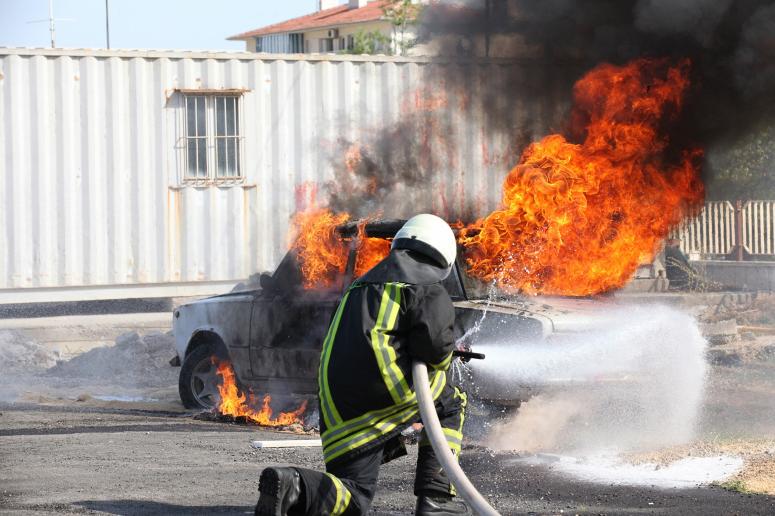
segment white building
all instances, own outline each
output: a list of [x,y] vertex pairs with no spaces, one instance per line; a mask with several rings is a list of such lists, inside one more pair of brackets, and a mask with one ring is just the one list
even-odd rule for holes
[[[315,55],[301,56],[259,54],[37,49],[0,49],[0,304],[10,303],[201,295],[222,292],[253,273],[272,269],[286,249],[289,220],[296,210],[304,207],[303,187],[325,184],[344,161],[343,141],[367,145],[383,135],[382,130],[421,112],[417,134],[425,126],[424,142],[440,173],[427,186],[404,194],[441,213],[472,201],[484,211],[498,204],[501,179],[513,164],[513,138],[492,132],[475,99],[462,99],[424,84],[434,67],[467,65],[434,64],[423,58]],[[502,62],[492,66],[478,65],[465,72],[482,88],[507,65]],[[525,88],[537,76],[526,69]],[[515,124],[519,124],[525,113],[514,113]],[[546,127],[534,127],[539,135]]]
[[[341,52],[353,49],[358,33],[378,33],[384,36],[386,44],[381,53],[397,53],[401,41],[408,41],[414,38],[414,30],[410,27],[402,34],[386,17],[383,10],[390,0],[350,0],[343,4],[337,0],[319,0],[319,10],[313,13],[249,31],[229,37],[228,39],[245,41],[246,51],[270,53],[324,53]],[[413,0],[414,4],[421,2]]]

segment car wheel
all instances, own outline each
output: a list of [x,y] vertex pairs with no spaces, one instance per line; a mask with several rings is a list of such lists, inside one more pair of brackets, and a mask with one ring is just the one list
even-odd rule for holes
[[213,362],[213,357],[221,357],[218,348],[212,344],[206,344],[197,347],[187,355],[182,364],[179,379],[179,394],[184,407],[191,409],[213,409],[219,401],[219,393],[218,388],[222,379],[217,375],[216,366]]

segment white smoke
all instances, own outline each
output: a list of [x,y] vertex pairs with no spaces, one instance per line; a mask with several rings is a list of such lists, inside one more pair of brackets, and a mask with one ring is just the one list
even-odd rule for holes
[[513,420],[495,427],[490,437],[490,445],[498,450],[541,451],[591,451],[603,449],[629,450],[684,443],[693,437],[702,402],[706,376],[705,342],[694,319],[674,309],[657,306],[620,306],[597,318],[593,327],[582,332],[552,339],[530,342],[515,342],[503,337],[493,340],[473,342],[474,349],[488,355],[486,360],[472,364],[476,383],[513,393],[525,385],[537,386],[541,394],[524,403]]
[[173,335],[153,332],[142,336],[132,332],[120,335],[112,345],[97,347],[68,360],[62,360],[59,354],[26,337],[21,332],[2,330],[0,334],[0,375],[4,379],[0,383],[0,402],[31,401],[39,399],[73,399],[87,395],[97,398],[126,400],[164,397],[177,400],[175,391],[179,369],[170,366],[169,361],[175,354]]

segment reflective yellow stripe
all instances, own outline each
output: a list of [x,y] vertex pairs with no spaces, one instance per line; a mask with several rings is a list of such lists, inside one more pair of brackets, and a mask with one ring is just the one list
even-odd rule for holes
[[462,448],[463,435],[462,431],[465,419],[465,411],[467,404],[467,396],[464,392],[460,391],[458,387],[454,387],[454,396],[460,400],[461,409],[460,412],[460,421],[457,429],[449,429],[445,428],[444,431],[451,448],[456,452],[456,456],[458,456]]
[[[398,380],[398,384],[395,386],[400,395],[400,400],[406,399],[414,394],[408,385],[403,372],[398,365],[396,361],[397,358],[395,348],[389,344],[390,336],[386,335],[385,346],[390,358],[390,368],[395,376]],[[398,283],[393,286],[394,293],[392,297],[393,305],[393,310],[389,316],[388,325],[388,329],[391,330],[395,328],[401,304],[401,291],[405,285]]]
[[459,431],[455,429],[449,428],[443,428],[443,433],[448,437],[458,442],[462,442],[463,434]]
[[[328,428],[322,435],[324,446],[328,446],[338,440],[342,437],[353,433],[365,427],[377,424],[380,420],[390,416],[416,403],[416,397],[413,392],[408,399],[402,403],[378,410],[368,412],[356,418],[347,421],[334,427]],[[446,384],[446,375],[442,372],[433,372],[431,379],[431,390],[435,400],[441,393],[441,388]]]
[[[346,453],[364,445],[390,432],[400,425],[407,422],[419,412],[415,401],[407,407],[381,419],[372,420],[357,431],[350,432],[347,436],[336,441],[328,439],[326,434],[323,435],[324,453],[324,460],[328,462]],[[432,394],[434,399],[438,398],[446,384],[446,374],[440,370],[432,377],[431,388]]]
[[328,366],[333,345],[343,311],[349,297],[352,286],[347,292],[340,303],[334,318],[329,328],[324,341],[319,372],[319,389],[321,412],[324,422],[327,427],[332,427],[337,424],[341,423],[342,419],[335,406],[332,398],[330,388],[328,384]]
[[351,499],[351,493],[344,485],[339,478],[329,473],[324,473],[333,482],[336,492],[336,498],[334,506],[331,513],[332,516],[342,515],[348,507]]
[[432,369],[440,370],[446,370],[449,366],[453,357],[452,352],[450,352],[442,361],[436,364],[429,364]]
[[462,442],[463,434],[462,432],[464,424],[467,404],[467,394],[459,389],[456,385],[454,388],[455,397],[460,399],[461,401],[460,422],[458,430],[458,434],[460,435],[461,445],[462,449]]
[[[416,399],[413,392],[412,397],[404,403],[376,411],[369,412],[357,418],[348,421],[336,427],[326,430],[321,436],[323,441],[324,449],[328,449],[337,444],[342,439],[350,438],[358,432],[365,428],[378,425],[383,421],[391,418],[399,412],[411,407],[416,407]],[[442,372],[434,372],[431,381],[431,390],[434,400],[440,395],[446,383],[446,375]]]
[[459,429],[462,436],[462,431],[465,419],[465,410],[467,406],[467,394],[459,389],[456,385],[454,388],[455,397],[461,399],[461,419]]
[[[462,447],[463,434],[462,431],[452,428],[442,428],[446,440],[449,446],[457,456]],[[419,444],[422,446],[426,446],[430,445],[430,441],[429,441],[426,433],[423,434]],[[460,427],[462,430],[462,421]]]
[[324,443],[333,442],[343,436],[359,430],[367,426],[376,424],[379,420],[410,406],[415,402],[415,398],[411,398],[403,403],[398,405],[394,405],[384,409],[368,412],[360,416],[335,427],[325,431],[322,436]]
[[412,394],[401,370],[396,362],[396,356],[395,349],[389,344],[390,338],[388,332],[394,329],[397,321],[400,307],[400,294],[401,284],[391,283],[386,283],[375,323],[370,333],[371,337],[371,345],[386,387],[394,403],[399,403],[405,400]]
[[[455,457],[458,458],[462,450],[462,443],[463,435],[462,430],[464,425],[466,408],[467,406],[467,394],[463,392],[456,386],[454,388],[454,396],[461,400],[460,422],[457,431],[450,429],[445,429],[445,434]],[[450,436],[459,437],[460,446],[456,448],[450,442]],[[450,482],[450,493],[453,497],[457,495],[456,488]]]
[[[434,401],[439,397],[443,389],[446,384],[446,373],[443,371],[436,371],[431,374],[431,389],[432,397]],[[438,384],[438,388],[434,387]]]
[[349,439],[345,440],[329,450],[324,450],[324,461],[330,461],[350,451],[358,448],[392,431],[398,426],[416,416],[418,411],[417,407],[414,406],[402,411],[389,419],[381,421],[375,425],[369,427],[353,436]]
[[349,506],[349,505],[351,498],[351,494],[349,490],[345,490],[345,494],[343,503],[342,514],[346,511]]

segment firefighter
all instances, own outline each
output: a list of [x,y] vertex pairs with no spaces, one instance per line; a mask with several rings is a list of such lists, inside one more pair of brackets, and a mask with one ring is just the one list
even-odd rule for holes
[[[456,241],[448,223],[433,215],[421,214],[409,219],[395,236],[388,256],[348,288],[333,317],[323,345],[319,375],[320,426],[326,473],[295,467],[269,467],[262,472],[259,483],[259,498],[254,514],[263,516],[300,515],[361,515],[367,513],[375,493],[379,466],[407,453],[399,433],[420,418],[411,373],[413,359],[427,363],[432,392],[448,444],[456,456],[460,454],[466,394],[449,382],[446,373],[452,359],[454,310],[450,297],[442,284],[456,262]],[[467,505],[455,498],[455,493],[423,431],[420,439],[414,486],[417,515],[470,514]]]

